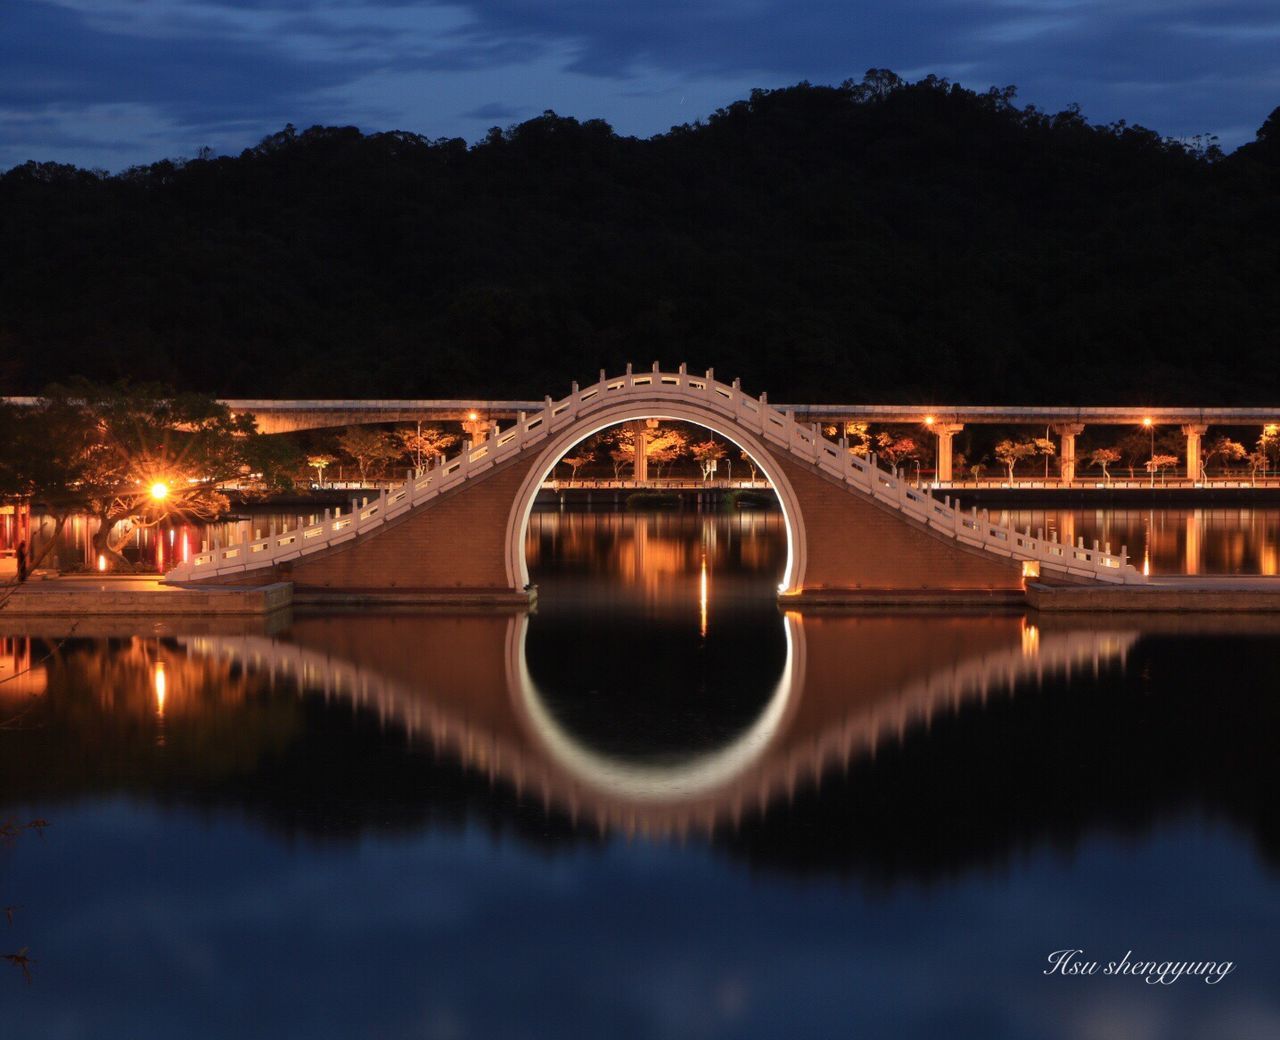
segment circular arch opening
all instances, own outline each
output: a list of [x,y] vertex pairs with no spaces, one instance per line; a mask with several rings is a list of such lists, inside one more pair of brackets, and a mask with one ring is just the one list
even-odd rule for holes
[[507,662],[509,690],[517,711],[550,758],[575,779],[601,794],[636,803],[671,803],[695,799],[727,785],[747,772],[762,756],[788,724],[803,686],[805,657],[802,631],[792,615],[784,615],[781,619],[786,652],[778,678],[752,720],[721,745],[665,762],[636,761],[592,746],[559,720],[530,671],[527,650],[528,618],[521,617],[508,631]]
[[635,401],[604,408],[552,434],[519,488],[508,520],[506,536],[506,571],[513,588],[527,588],[530,582],[525,546],[530,517],[538,491],[564,456],[577,444],[609,428],[628,422],[653,419],[689,422],[724,438],[752,458],[772,487],[780,505],[787,541],[786,563],[778,590],[785,595],[802,589],[807,553],[803,518],[795,492],[781,467],[760,437],[726,420],[711,410],[687,404],[663,400],[650,403]]

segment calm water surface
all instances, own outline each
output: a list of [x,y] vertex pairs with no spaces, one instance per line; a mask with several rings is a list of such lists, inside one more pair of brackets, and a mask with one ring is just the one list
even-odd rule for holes
[[[1135,565],[1153,574],[1280,574],[1280,509],[1244,506],[1214,507],[1179,509],[992,509],[991,518],[1034,532],[1056,533],[1060,541],[1073,543],[1080,537],[1090,546],[1095,539],[1117,552],[1126,547]],[[226,545],[292,528],[300,521],[307,524],[318,522],[323,513],[284,514],[265,507],[242,507],[233,518],[216,523],[136,531],[122,553],[139,567],[167,569],[210,539]],[[64,569],[93,569],[96,565],[91,546],[92,522],[81,516],[70,520],[59,541],[56,559]],[[35,521],[37,547],[44,540],[39,531],[51,532],[54,525],[49,517]]]
[[[693,1037],[1256,1038],[1280,1036],[1280,820],[1279,816],[1280,624],[1269,618],[1109,617],[1047,622],[1017,614],[779,614],[771,593],[785,562],[785,536],[776,512],[730,514],[534,514],[527,553],[542,595],[536,614],[298,614],[282,623],[143,627],[86,620],[77,627],[0,621],[0,822],[48,821],[0,842],[0,906],[16,906],[11,926],[0,916],[0,954],[29,947],[31,977],[0,961],[5,1037]],[[1046,978],[1046,955],[1067,947],[1098,960],[1232,960],[1238,967],[1217,986],[1190,977],[1161,988],[1134,978]]]

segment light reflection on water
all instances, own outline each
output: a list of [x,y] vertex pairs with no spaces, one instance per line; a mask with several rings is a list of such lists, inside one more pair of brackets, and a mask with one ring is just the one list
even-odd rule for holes
[[[992,509],[992,518],[1022,530],[1056,532],[1060,541],[1109,544],[1116,553],[1124,546],[1137,566],[1147,565],[1154,574],[1280,574],[1280,509],[1242,506],[1186,509]],[[657,526],[636,525],[637,513],[537,512],[532,515],[528,541],[530,567],[547,552],[563,563],[577,558],[585,573],[602,562],[600,553],[629,554],[631,571],[659,587],[665,574],[689,574],[682,553],[699,551],[696,544],[674,543],[656,546],[656,551],[676,554],[672,558],[648,560],[629,543],[685,523],[700,523],[701,512],[662,513]],[[131,561],[145,568],[169,567],[186,552],[198,551],[202,541],[217,538],[221,545],[282,530],[299,522],[314,523],[323,514],[305,510],[286,513],[259,507],[245,507],[233,518],[210,524],[193,524],[171,530],[137,530],[122,552]],[[755,510],[729,515],[731,521],[708,534],[737,541],[743,565],[772,567],[780,547],[777,539],[752,537],[756,529],[782,530],[781,515],[775,511]],[[59,558],[65,568],[94,568],[90,545],[91,528],[81,516],[70,520],[60,542]],[[602,542],[589,557],[577,555],[601,525],[618,535],[607,547]],[[34,525],[38,544],[43,520],[37,516]],[[777,569],[785,565],[785,544]],[[43,528],[52,530],[52,522],[44,517]]]
[[66,623],[10,622],[0,646],[0,818],[48,818],[48,835],[0,850],[0,902],[21,904],[12,946],[29,944],[39,960],[32,988],[0,971],[0,988],[15,1035],[43,1035],[55,1009],[87,1035],[609,1035],[655,1037],[817,1035],[1087,1037],[1116,1016],[1114,991],[1039,977],[1046,953],[1074,944],[1106,956],[1233,957],[1242,970],[1217,988],[1124,989],[1124,1024],[1160,1036],[1191,1022],[1202,1036],[1275,1036],[1280,833],[1272,807],[1280,782],[1272,735],[1280,724],[1280,624],[1269,618],[1116,617],[1060,619],[1017,614],[779,613],[772,594],[786,554],[780,516],[759,514],[534,514],[528,556],[541,596],[536,614],[319,613],[268,623],[85,621],[63,642]]
[[1096,540],[1117,552],[1125,545],[1135,566],[1147,565],[1150,574],[1250,574],[1273,575],[1280,573],[1280,509],[1216,508],[1191,509],[993,510],[991,516],[1020,530],[1056,532],[1061,542],[1074,544],[1081,537],[1089,547]]

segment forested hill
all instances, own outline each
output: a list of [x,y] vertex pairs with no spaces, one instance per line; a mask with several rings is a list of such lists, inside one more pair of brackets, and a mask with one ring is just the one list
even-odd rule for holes
[[760,91],[699,123],[645,140],[617,136],[606,123],[544,115],[475,144],[342,128],[285,129],[239,156],[159,163],[113,176],[34,162],[0,175],[0,391],[29,392],[70,375],[151,380],[236,396],[541,396],[629,361],[708,366],[778,400],[1258,403],[1280,401],[1280,109],[1252,143],[1223,158],[1214,147],[1176,145],[1143,128],[1092,125],[1076,110],[1053,115],[1017,106],[1010,90],[978,94],[933,79],[910,85],[880,71],[858,84]]

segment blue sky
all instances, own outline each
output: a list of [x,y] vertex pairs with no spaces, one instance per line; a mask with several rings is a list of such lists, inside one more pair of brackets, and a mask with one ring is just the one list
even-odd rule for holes
[[161,157],[190,156],[203,145],[234,153],[284,125],[337,124],[477,139],[492,125],[506,126],[551,108],[564,115],[605,118],[623,133],[646,136],[709,114],[755,88],[859,78],[868,67],[888,67],[911,79],[933,72],[976,88],[1017,83],[1022,101],[1055,111],[1077,101],[1094,122],[1125,118],[1172,136],[1217,133],[1227,149],[1246,142],[1280,100],[1280,5],[1274,0],[757,0],[464,0],[448,3],[419,0],[4,0],[0,5],[0,170],[31,158],[115,169]]

